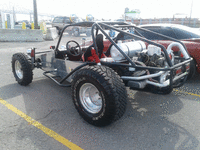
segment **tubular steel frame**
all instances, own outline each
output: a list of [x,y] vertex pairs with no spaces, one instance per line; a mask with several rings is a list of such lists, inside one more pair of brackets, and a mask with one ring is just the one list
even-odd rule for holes
[[[131,65],[114,62],[100,62],[104,65],[109,66],[116,66],[133,67],[137,70],[144,70],[148,69],[154,71],[170,71],[170,81],[169,86],[173,86],[173,70],[176,68],[192,61],[192,58],[188,59],[183,62],[180,63],[173,66],[166,49],[163,45],[154,42],[147,39],[143,37],[139,34],[140,36],[130,33],[124,31],[117,28],[123,27],[128,28],[133,28],[137,30],[134,30],[138,33],[137,29],[138,30],[142,30],[143,31],[152,33],[156,35],[164,38],[168,40],[174,41],[180,43],[185,49],[187,53],[189,53],[188,52],[184,44],[180,41],[176,39],[145,29],[138,27],[134,25],[130,25],[124,22],[79,22],[81,23],[77,23],[65,26],[61,32],[58,42],[55,48],[55,51],[59,51],[58,48],[65,29],[69,27],[70,26],[82,26],[91,27],[92,25],[91,33],[93,41],[94,46],[97,54],[98,54],[97,50],[96,37],[95,37],[98,33],[99,29],[106,37],[119,51],[126,59]],[[136,65],[130,58],[127,54],[124,53],[102,28],[103,27],[107,29],[112,29],[119,32],[132,37],[137,38],[143,41],[156,46],[160,47],[163,51],[165,55],[166,60],[169,66],[168,68],[147,67]],[[57,83],[58,85],[63,86],[71,86],[69,85],[63,85],[62,83],[75,72],[85,66],[90,65],[95,65],[95,63],[89,63],[89,62],[82,65],[81,65],[76,68],[60,81],[59,82],[55,80],[51,77],[46,74],[51,72],[44,72],[44,75],[48,77]],[[93,34],[96,29],[96,35]],[[110,25],[115,25],[118,24],[118,26],[112,26]]]

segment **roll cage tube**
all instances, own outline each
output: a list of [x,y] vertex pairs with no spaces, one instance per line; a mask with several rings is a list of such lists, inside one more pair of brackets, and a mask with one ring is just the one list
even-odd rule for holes
[[[164,38],[168,40],[174,41],[179,43],[185,48],[187,53],[188,53],[186,46],[179,40],[174,38],[169,37],[159,33],[149,30],[144,28],[138,27],[134,25],[120,25],[116,27],[124,27],[131,28],[135,27],[133,28],[138,29],[144,31],[149,32]],[[135,30],[138,35],[144,38],[146,38],[144,36],[140,34],[137,30]]]
[[[147,39],[133,34],[126,32],[125,32],[121,30],[110,26],[103,23],[98,23],[101,25],[106,27],[117,31],[123,33],[132,37],[134,37],[146,42],[150,44],[155,45],[161,48],[165,54],[165,56],[167,60],[168,65],[171,67],[172,67],[172,63],[167,52],[165,47],[162,45],[151,41]],[[103,31],[106,35],[106,37],[110,40],[113,45],[115,45],[118,50],[122,53],[124,54],[122,55],[126,58],[127,58],[129,59],[126,59],[131,61],[128,61],[132,64],[134,64],[133,66],[135,67],[135,65],[130,58],[129,58],[128,57],[123,51],[119,50],[119,48],[109,36]],[[102,31],[102,28],[99,29]],[[129,25],[128,25],[129,27],[131,26]],[[125,54],[126,56],[126,57],[124,56]],[[132,27],[134,27],[133,25]]]
[[[102,26],[106,27],[110,29],[112,29],[130,36],[133,37],[137,38],[150,44],[156,45],[157,46],[161,48],[165,54],[166,59],[169,66],[172,67],[172,63],[169,57],[165,47],[162,45],[151,41],[143,37],[120,30],[115,27],[113,27],[104,23],[88,22],[80,22],[82,23],[77,23],[65,26],[62,30],[57,45],[55,49],[57,51],[64,31],[67,27],[72,26],[79,26],[83,25],[88,26],[92,26],[92,31],[91,29],[93,41],[96,50],[97,52],[97,47],[94,35],[94,28],[97,27],[96,35],[98,32],[98,30],[102,30],[101,31],[110,41],[120,52],[134,67],[136,66],[128,56],[118,47],[115,43],[105,32],[101,27]],[[178,40],[173,38],[168,37],[158,33],[134,26],[130,25],[120,25],[116,27],[124,27],[133,28],[133,27],[138,30],[138,29],[141,30],[152,33],[159,36],[163,37],[170,40],[175,41],[181,44],[185,49],[187,53],[189,53],[188,52],[184,44]]]
[[[57,44],[55,50],[57,51],[62,37],[63,35],[64,30],[68,27],[71,26],[79,26],[83,24],[85,23],[83,21],[83,23],[81,22],[77,23],[71,24],[70,25],[66,25],[62,30]],[[91,27],[93,23],[94,25],[94,22],[85,22],[86,26],[87,25]]]
[[[146,67],[142,66],[138,66],[134,69],[139,70],[143,70],[147,69],[155,71],[170,71],[170,70],[178,67],[184,65],[182,64],[188,63],[192,60],[190,59],[186,60],[185,61],[175,65],[171,67],[165,68],[149,67],[151,66]],[[107,62],[101,62],[101,63],[106,65],[107,66],[117,66],[128,67],[132,67],[132,66],[128,64],[124,64],[116,62],[111,62],[113,63]]]
[[[169,37],[156,32],[142,28],[136,27],[136,26],[133,28],[138,29],[144,31],[146,31],[154,34],[169,40],[177,42],[181,44],[185,49],[188,54],[189,56],[189,54],[186,47],[181,41],[174,38]],[[140,32],[139,34],[141,35]],[[136,29],[136,31],[137,31],[137,30]]]
[[96,41],[94,37],[94,31],[93,33],[94,29],[95,25],[96,26],[110,41],[114,46],[115,44],[115,46],[120,52],[133,66],[134,67],[136,67],[135,63],[119,48],[115,43],[105,32],[106,31],[102,31],[104,30],[97,24],[99,23],[94,23],[92,27],[92,35],[94,46],[96,50],[97,55],[98,53],[97,48]]
[[[92,35],[94,46],[96,50],[96,52],[98,55],[96,41],[94,36],[94,32],[93,32],[95,27],[97,27],[97,30],[96,35],[98,34],[98,30],[99,30],[109,39],[112,44],[119,48],[119,52],[120,50],[122,54],[124,54],[125,59],[126,58],[126,56],[129,61],[133,66],[129,65],[125,65],[120,63],[110,63],[102,62],[102,64],[111,65],[123,66],[128,67],[136,67],[135,63],[122,51],[121,50],[115,43],[104,31],[99,25],[96,24],[98,23],[94,23],[92,27]],[[151,67],[137,66],[137,68],[135,69],[140,70],[148,69],[158,71],[168,71],[173,68],[176,68],[171,66],[170,68],[159,68]],[[183,63],[179,64],[177,65],[179,66],[183,65],[181,64]],[[126,31],[125,33],[127,33]]]
[[73,25],[68,25],[66,26],[62,29],[62,30],[57,44],[55,50],[58,51],[58,49],[61,39],[63,35],[64,30],[68,27]]

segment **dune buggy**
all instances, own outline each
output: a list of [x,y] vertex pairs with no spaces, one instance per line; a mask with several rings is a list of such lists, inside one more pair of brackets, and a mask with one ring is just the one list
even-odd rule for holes
[[[182,86],[186,81],[190,66],[190,61],[192,60],[189,56],[184,44],[177,40],[174,43],[174,39],[138,27],[121,22],[83,22],[65,26],[61,33],[56,46],[51,46],[49,50],[37,52],[34,47],[26,53],[15,53],[12,58],[12,70],[17,82],[21,85],[25,86],[31,83],[33,78],[33,68],[39,68],[44,70],[44,75],[51,79],[59,85],[68,87],[71,86],[72,93],[72,97],[75,107],[81,116],[89,123],[96,126],[105,126],[119,119],[125,113],[127,102],[127,94],[126,87],[129,87],[134,90],[146,91],[150,90],[155,93],[166,94],[172,92],[173,88]],[[79,39],[76,37],[70,37],[64,30],[72,26],[91,27],[91,40],[83,36]],[[153,33],[157,36],[162,36],[168,40],[173,41],[167,48],[162,45],[151,41],[130,31],[137,32],[137,29]],[[85,55],[89,53],[92,48],[100,61],[86,59]],[[171,49],[175,46],[179,48],[180,53],[176,54],[175,55]],[[116,36],[111,38],[108,33],[111,29],[116,32]],[[104,57],[100,57],[103,53]]]

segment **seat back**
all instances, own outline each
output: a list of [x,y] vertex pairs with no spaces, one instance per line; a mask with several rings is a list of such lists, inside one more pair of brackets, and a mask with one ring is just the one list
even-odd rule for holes
[[[96,37],[96,42],[98,50],[99,55],[100,57],[103,52],[104,47],[103,40],[103,35],[102,34],[98,34]],[[92,47],[94,47],[94,45],[90,45],[92,46],[89,46],[84,54],[83,53],[82,60],[85,61],[86,61],[88,57],[92,55],[91,52]]]
[[100,55],[100,57],[103,52],[104,47],[103,40],[103,35],[102,34],[98,34],[96,37],[96,42],[98,50],[98,51]]

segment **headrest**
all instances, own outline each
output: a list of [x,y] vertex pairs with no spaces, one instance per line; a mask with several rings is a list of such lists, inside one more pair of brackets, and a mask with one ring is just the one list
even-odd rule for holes
[[124,40],[124,33],[122,33],[120,32],[117,36],[117,38],[115,39],[120,40]]
[[102,34],[98,34],[96,37],[96,42],[98,49],[98,51],[102,51],[104,49],[103,40],[103,35]]

